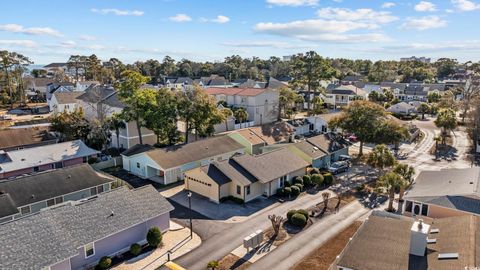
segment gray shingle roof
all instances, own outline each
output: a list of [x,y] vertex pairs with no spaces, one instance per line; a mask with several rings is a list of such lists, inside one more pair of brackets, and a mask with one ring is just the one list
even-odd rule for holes
[[[96,172],[87,163],[75,166],[43,172],[34,175],[18,178],[11,180],[6,180],[0,181],[0,192],[9,194],[16,207],[20,207],[26,205],[82,190],[108,183],[114,181],[101,176]],[[0,209],[4,206],[0,201]]]
[[54,95],[56,99],[59,104],[71,104],[76,103],[76,101],[77,97],[78,97],[84,93],[83,91],[74,91],[70,92],[55,92]]
[[339,135],[332,133],[327,133],[312,137],[307,139],[307,142],[320,149],[324,152],[328,154],[338,151],[347,147],[351,144],[348,142]]
[[230,160],[220,162],[216,162],[210,165],[217,168],[219,168],[217,169],[223,173],[229,180],[234,179],[238,181],[244,185],[248,185],[250,184],[258,181],[253,175],[235,161],[232,159],[228,159]]
[[35,128],[11,129],[6,129],[0,130],[0,149],[13,148],[18,147],[22,147],[39,143],[46,142],[52,142],[56,141],[56,137],[49,133],[49,127],[33,127]]
[[77,248],[105,237],[122,231],[132,226],[143,222],[173,210],[173,206],[151,186],[146,186],[141,188],[133,190],[123,187],[104,193],[92,199],[79,203],[69,203],[0,225],[0,241],[3,247],[0,251],[1,265],[2,269],[41,269],[78,254]]
[[261,182],[265,183],[288,174],[307,167],[309,164],[305,161],[285,148],[281,148],[264,154],[254,156],[248,155],[240,155],[232,157],[233,160],[250,173]]
[[9,194],[5,194],[0,191],[0,218],[12,215],[18,213],[18,210],[10,195]]

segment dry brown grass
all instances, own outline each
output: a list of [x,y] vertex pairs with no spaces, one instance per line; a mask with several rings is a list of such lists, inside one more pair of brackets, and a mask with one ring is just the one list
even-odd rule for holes
[[232,254],[230,254],[222,258],[219,262],[219,270],[227,270],[232,269],[242,270],[248,268],[251,264],[251,263],[239,257]]
[[334,261],[337,255],[339,255],[346,245],[351,237],[353,236],[363,222],[356,221],[348,227],[338,234],[333,237],[306,257],[298,264],[292,269],[297,270],[313,269],[318,270],[328,270],[330,266]]

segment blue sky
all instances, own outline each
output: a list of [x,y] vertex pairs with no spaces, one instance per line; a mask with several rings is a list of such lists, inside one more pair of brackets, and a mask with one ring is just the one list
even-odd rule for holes
[[246,57],[257,56],[263,58],[288,55],[313,49],[324,56],[333,57],[380,59],[394,59],[415,55],[435,58],[446,57],[476,61],[480,61],[480,0],[411,0],[193,0],[100,0],[72,1],[56,0],[44,1],[30,0],[14,1],[2,1],[2,15],[0,19],[0,48],[19,52],[29,56],[37,65],[58,61],[66,61],[70,54],[95,54],[105,60],[111,57],[116,57],[128,63],[152,58],[161,60],[167,54],[178,60],[182,58],[205,61],[221,60],[226,56],[237,54]]

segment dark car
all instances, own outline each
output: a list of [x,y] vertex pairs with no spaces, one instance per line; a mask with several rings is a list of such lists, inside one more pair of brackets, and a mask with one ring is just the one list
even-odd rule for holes
[[333,174],[336,174],[348,171],[349,169],[349,163],[346,161],[339,161],[333,163],[328,167],[328,171]]

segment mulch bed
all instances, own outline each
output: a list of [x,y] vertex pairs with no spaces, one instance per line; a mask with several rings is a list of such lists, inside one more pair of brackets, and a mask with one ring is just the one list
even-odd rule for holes
[[295,270],[314,269],[319,270],[328,270],[331,265],[344,248],[349,241],[349,239],[353,236],[363,222],[356,221],[348,227],[338,234],[333,237],[306,257],[298,264],[292,269]]
[[219,262],[219,266],[218,270],[222,270],[235,269],[240,270],[248,268],[251,264],[251,263],[239,257],[232,254],[230,254],[222,258]]

